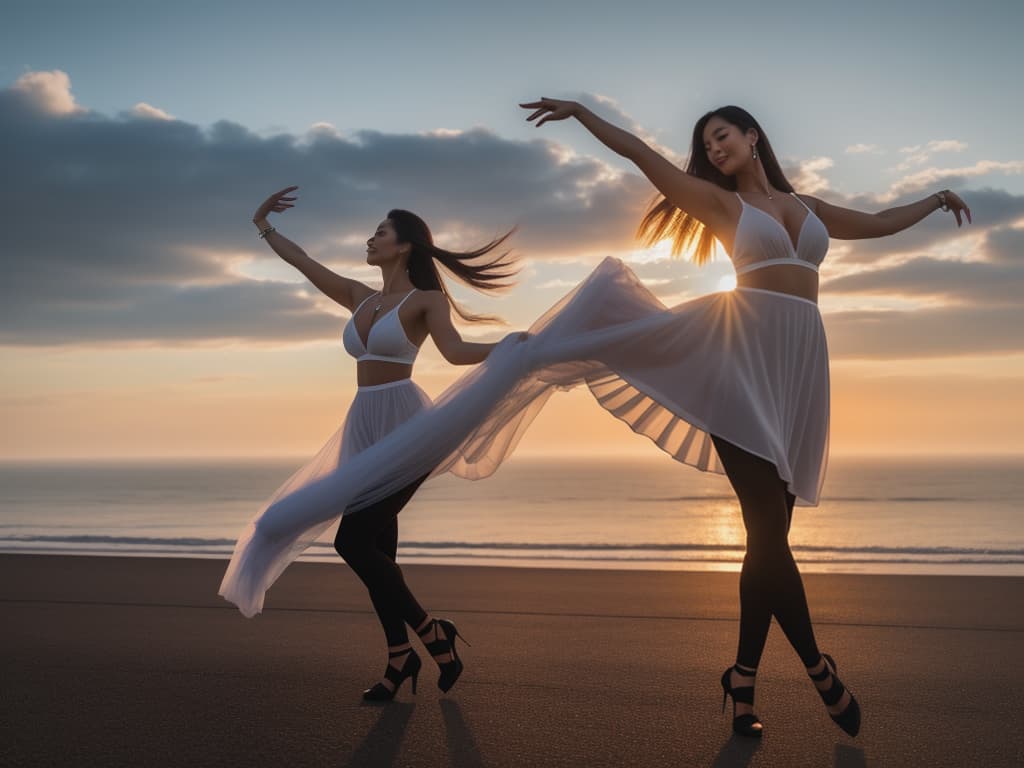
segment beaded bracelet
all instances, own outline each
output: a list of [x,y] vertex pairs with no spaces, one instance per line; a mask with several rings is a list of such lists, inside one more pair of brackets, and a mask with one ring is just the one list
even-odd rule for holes
[[263,239],[269,234],[276,231],[275,227],[269,225],[268,227],[260,231],[258,235],[259,239]]

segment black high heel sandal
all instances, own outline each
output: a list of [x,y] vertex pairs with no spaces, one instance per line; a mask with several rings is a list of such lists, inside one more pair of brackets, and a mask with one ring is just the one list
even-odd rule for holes
[[[422,631],[417,634],[422,638],[434,630],[436,639],[428,642],[424,640],[424,646],[431,655],[435,657],[449,653],[453,656],[450,662],[438,662],[440,673],[438,688],[443,692],[449,691],[462,673],[464,666],[458,655],[455,639],[460,637],[468,646],[470,645],[458,631],[454,624],[446,619],[433,619],[429,625]],[[443,639],[439,636],[443,634]]]
[[[821,690],[816,688],[826,706],[833,706],[839,702],[843,693],[847,690],[836,674],[837,665],[832,657],[827,654],[820,654],[825,661],[825,665],[820,673],[808,676],[815,682],[824,682],[830,674],[833,680],[832,684],[828,690]],[[851,690],[849,691],[850,697],[849,703],[843,711],[837,715],[829,713],[832,720],[847,734],[854,737],[858,734],[861,723],[861,709]]]
[[733,688],[730,682],[730,675],[734,669],[738,675],[745,677],[754,677],[756,672],[745,672],[736,665],[727,669],[723,674],[721,680],[723,691],[723,700],[722,711],[724,712],[728,696],[732,696],[734,704],[734,714],[732,726],[734,732],[745,737],[761,738],[763,734],[763,725],[756,715],[750,714],[735,716],[735,703],[744,703],[753,706],[754,690],[753,685]]
[[394,688],[390,689],[381,682],[376,683],[373,687],[364,691],[362,698],[366,701],[383,702],[390,701],[394,698],[405,679],[411,677],[412,694],[416,695],[418,675],[422,666],[421,659],[412,648],[388,653],[389,659],[409,654],[400,670],[389,663],[384,674],[385,679],[392,683]]

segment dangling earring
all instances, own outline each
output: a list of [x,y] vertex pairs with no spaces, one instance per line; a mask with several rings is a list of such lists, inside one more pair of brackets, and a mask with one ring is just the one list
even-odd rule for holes
[[756,150],[756,145],[751,145],[752,153],[752,159],[756,160],[758,158],[758,154]]

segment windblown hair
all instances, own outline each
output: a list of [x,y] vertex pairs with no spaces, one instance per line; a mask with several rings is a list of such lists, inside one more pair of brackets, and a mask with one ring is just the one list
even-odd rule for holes
[[[758,133],[758,140],[755,146],[769,182],[773,187],[785,192],[794,192],[793,188],[784,175],[766,135],[752,115],[740,107],[729,105],[710,111],[703,115],[694,126],[686,173],[711,182],[726,190],[736,191],[736,177],[723,174],[709,159],[704,148],[704,130],[709,120],[718,116],[744,133],[752,127]],[[710,260],[715,239],[711,232],[701,221],[670,203],[664,196],[659,196],[646,213],[638,228],[637,236],[645,246],[650,247],[668,237],[673,239],[671,255],[679,256],[684,249],[696,243],[692,259],[699,266]]]
[[511,287],[513,283],[507,281],[519,272],[516,261],[507,250],[490,258],[484,258],[508,239],[515,230],[511,230],[476,250],[463,252],[449,251],[435,245],[429,227],[419,216],[406,210],[392,209],[387,215],[393,226],[398,242],[412,244],[408,262],[409,277],[415,287],[422,290],[439,290],[444,294],[458,315],[467,322],[483,322],[504,323],[499,317],[469,313],[453,299],[438,270],[435,261],[460,282],[482,292],[499,291]]

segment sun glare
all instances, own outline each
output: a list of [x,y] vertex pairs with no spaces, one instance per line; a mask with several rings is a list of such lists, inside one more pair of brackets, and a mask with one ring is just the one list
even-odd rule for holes
[[720,278],[717,284],[718,291],[730,291],[734,290],[737,284],[736,277],[734,274],[726,274]]

